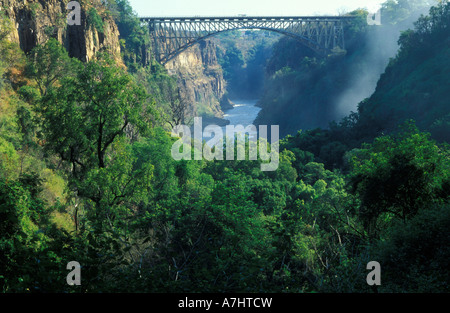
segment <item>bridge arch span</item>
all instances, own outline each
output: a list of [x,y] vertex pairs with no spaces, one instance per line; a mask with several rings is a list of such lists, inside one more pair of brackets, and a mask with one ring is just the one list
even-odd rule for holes
[[314,51],[319,54],[323,54],[325,53],[321,47],[316,43],[309,39],[286,31],[272,29],[261,27],[255,27],[251,28],[238,28],[220,31],[206,35],[207,36],[200,37],[188,43],[169,53],[169,55],[165,56],[163,60],[157,60],[164,64],[176,58],[180,54],[189,48],[198,43],[210,37],[216,36],[216,35],[230,31],[237,30],[253,30],[257,29],[262,30],[274,32],[283,35],[288,36],[297,40]]
[[270,31],[295,38],[319,54],[326,54],[336,48],[345,49],[343,21],[353,17],[200,17],[192,17],[176,18],[166,17],[162,18],[154,17],[142,17],[140,21],[148,24],[156,59],[162,64],[165,64],[193,45],[209,37],[228,31],[243,29],[256,29]]

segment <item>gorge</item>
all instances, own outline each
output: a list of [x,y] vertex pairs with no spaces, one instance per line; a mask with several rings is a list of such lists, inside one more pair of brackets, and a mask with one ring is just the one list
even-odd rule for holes
[[[254,293],[289,294],[297,300],[304,293],[394,293],[449,292],[450,224],[450,90],[450,5],[449,1],[405,0],[389,0],[382,4],[382,26],[368,25],[366,8],[341,14],[352,16],[344,26],[346,50],[338,49],[320,56],[299,42],[264,30],[233,30],[203,39],[167,64],[158,63],[148,24],[143,24],[128,0],[80,0],[81,25],[64,24],[67,0],[0,0],[0,293],[143,293],[156,305],[162,294],[209,293]],[[258,141],[241,146],[242,158],[232,144],[209,153],[223,152],[228,158],[216,159],[199,155],[205,148],[201,131],[191,132],[198,140],[186,135],[201,115],[205,126],[214,124],[242,132],[253,123],[259,134],[273,127],[273,142]],[[381,285],[368,283],[367,268],[374,260],[381,266]],[[182,143],[194,148],[180,157],[177,145]],[[250,153],[256,151],[275,152],[270,160]],[[171,0],[151,3],[168,9]],[[76,263],[76,284],[68,271]],[[271,170],[263,170],[269,160],[277,166]],[[173,136],[170,130],[185,125],[181,132]],[[319,31],[320,22],[309,30]],[[269,1],[260,5],[269,11]],[[295,0],[291,7],[303,8]]]

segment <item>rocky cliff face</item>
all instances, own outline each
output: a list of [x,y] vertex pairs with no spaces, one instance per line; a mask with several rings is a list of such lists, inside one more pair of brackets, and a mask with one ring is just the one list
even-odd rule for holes
[[[90,61],[98,51],[105,50],[123,65],[119,40],[119,29],[101,0],[78,0],[81,7],[81,25],[68,25],[67,18],[70,11],[66,7],[69,0],[0,0],[0,8],[13,24],[13,31],[11,35],[11,40],[19,44],[22,50],[26,53],[30,51],[36,46],[45,42],[49,38],[55,38],[64,45],[71,57],[75,57],[83,61]],[[209,40],[205,40],[187,50],[166,65],[167,70],[178,78],[178,83],[186,102],[190,104],[190,115],[198,116],[223,117],[220,103],[227,87],[222,74],[222,70],[217,61],[215,44]],[[96,20],[91,20],[94,13]],[[144,52],[150,56],[149,51]]]
[[[37,45],[43,43],[50,37],[55,38],[65,46],[68,51],[70,56],[75,57],[83,61],[89,61],[98,51],[106,50],[117,60],[121,60],[120,54],[119,35],[118,28],[103,6],[101,0],[83,1],[79,1],[81,8],[81,25],[73,25],[71,26],[67,24],[67,16],[71,10],[65,9],[69,0],[48,0],[44,1],[34,0],[0,0],[0,4],[7,17],[13,22],[14,29],[10,39],[14,42],[19,43],[21,48],[24,52],[28,52]],[[90,15],[95,14],[98,18],[96,25],[89,20]],[[100,23],[101,28],[97,27]]]
[[191,110],[193,116],[208,116],[223,117],[223,113],[220,105],[220,101],[225,93],[226,87],[226,83],[223,77],[221,66],[217,63],[216,46],[211,40],[205,40],[191,47],[166,64],[166,68],[170,74],[177,76],[178,84],[181,89],[183,94],[188,102],[193,104]]

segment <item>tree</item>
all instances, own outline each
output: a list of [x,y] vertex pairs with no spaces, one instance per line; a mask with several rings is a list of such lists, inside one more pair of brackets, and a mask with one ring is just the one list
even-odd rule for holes
[[114,141],[126,134],[131,138],[135,138],[139,132],[144,133],[149,128],[152,107],[152,103],[144,103],[147,97],[143,89],[134,82],[131,76],[127,74],[121,69],[115,66],[112,60],[103,55],[98,60],[94,60],[80,67],[74,77],[64,77],[60,82],[60,86],[53,89],[44,96],[38,107],[38,111],[41,115],[41,124],[46,143],[47,149],[59,155],[61,159],[72,164],[72,174],[76,177],[94,167],[105,168],[107,164],[106,153]]
[[25,57],[18,44],[10,41],[9,36],[13,28],[13,23],[5,15],[4,11],[0,11],[0,92],[4,86],[5,81],[10,83],[14,86],[23,83],[19,81],[23,70],[23,66],[25,61]]
[[188,116],[189,104],[189,99],[181,91],[177,84],[177,80],[172,77],[169,77],[162,73],[155,73],[151,79],[151,89],[159,93],[160,105],[166,110],[163,113],[164,119],[172,128],[178,125],[185,124],[190,124],[186,120]]
[[355,193],[361,198],[361,209],[360,214],[370,234],[375,235],[380,229],[376,222],[383,216],[387,222],[395,217],[405,221],[412,217],[422,208],[440,199],[443,186],[449,178],[449,153],[447,149],[438,147],[435,142],[429,139],[429,134],[419,132],[411,122],[403,125],[403,131],[397,135],[379,137],[370,145],[366,145],[353,160],[350,182]]
[[109,0],[108,3],[110,12],[111,12],[118,27],[120,36],[121,49],[124,61],[130,72],[136,72],[140,66],[146,66],[150,64],[151,60],[149,51],[151,51],[150,46],[150,37],[148,33],[148,28],[140,23],[140,21],[133,9],[128,0]]
[[58,269],[63,258],[62,253],[63,242],[69,243],[70,239],[54,227],[49,218],[51,210],[40,196],[41,186],[42,181],[36,173],[22,175],[17,181],[7,181],[0,177],[0,269],[0,291],[5,292],[12,292],[61,291],[64,287],[63,273]]
[[45,96],[50,88],[61,78],[74,75],[76,66],[80,66],[79,62],[75,59],[70,58],[65,48],[54,38],[50,38],[44,45],[39,45],[32,50],[28,58],[26,69],[27,76],[35,81],[40,92],[41,96]]

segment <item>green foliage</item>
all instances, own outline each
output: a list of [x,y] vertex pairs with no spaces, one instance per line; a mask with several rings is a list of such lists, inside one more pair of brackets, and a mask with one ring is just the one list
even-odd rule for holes
[[[74,75],[75,67],[80,65],[75,59],[71,59],[65,49],[56,39],[50,38],[45,45],[41,45],[36,47],[32,50],[28,59],[26,70],[27,76],[35,81],[40,92],[41,96],[45,96],[50,88],[59,80],[64,77],[70,76]],[[22,94],[29,99],[25,99],[29,101],[36,97],[33,95],[33,91],[28,86],[24,86]]]
[[228,96],[234,99],[240,99],[245,98],[254,99],[259,97],[263,92],[266,62],[272,56],[272,46],[278,37],[275,33],[267,31],[248,31],[242,32],[236,30],[222,33],[217,36],[217,48],[216,54],[220,65],[223,70],[223,74],[224,78],[227,82],[227,88]]
[[397,222],[391,228],[384,241],[378,243],[374,248],[375,257],[382,262],[385,280],[382,285],[382,292],[401,292],[405,290],[409,292],[432,293],[438,292],[440,293],[449,291],[448,283],[450,278],[448,272],[444,269],[448,268],[449,252],[448,242],[450,234],[449,232],[450,212],[448,204],[444,205],[436,205],[430,204],[426,206],[408,223]]
[[[133,77],[104,55],[83,64],[68,57],[63,47],[53,39],[37,47],[28,56],[26,70],[15,79],[10,74],[3,75],[0,114],[0,288],[4,292],[372,292],[365,280],[367,261],[376,260],[382,264],[382,292],[448,291],[448,264],[450,167],[448,145],[437,143],[409,122],[401,131],[379,136],[381,121],[372,98],[362,102],[359,111],[330,126],[328,130],[314,129],[284,138],[280,143],[279,166],[276,172],[261,172],[261,161],[175,161],[170,154],[175,139],[161,127],[155,127],[155,110],[165,121],[174,119],[166,110],[177,101],[176,83],[162,66],[136,57],[145,43],[128,1],[108,1],[109,8],[121,28],[124,57]],[[438,53],[429,59],[419,43],[437,43],[435,33],[446,34],[447,7],[442,6],[432,10],[431,17],[421,19],[416,30],[404,34],[401,40],[402,51],[392,63],[380,83],[376,100],[396,96],[380,94],[389,85],[404,96],[413,89],[414,77],[437,90],[436,83],[424,79],[423,73],[433,74],[437,82],[442,77],[432,71],[446,62]],[[274,50],[281,55],[269,63],[272,79],[279,94],[273,103],[283,104],[294,100],[298,94],[293,88],[303,82],[315,90],[301,91],[314,99],[325,88],[343,83],[320,75],[329,69],[337,74],[343,67],[337,59],[319,60],[289,41],[283,41]],[[232,49],[221,56],[230,68],[235,64],[252,67],[258,73],[266,48],[255,46],[242,53]],[[73,259],[82,264],[82,285],[74,288],[66,284],[66,264]],[[438,119],[430,119],[434,128],[445,135],[448,122],[446,111],[437,109]],[[365,11],[358,11],[359,21],[353,26],[353,45],[364,31]],[[350,63],[358,58],[358,48],[349,44]],[[299,62],[293,62],[287,45],[303,56]],[[0,54],[3,74],[14,71]],[[422,64],[414,73],[405,60]],[[391,73],[400,73],[401,81],[394,81]],[[404,109],[401,102],[389,106]],[[234,69],[227,73],[232,76],[241,69]],[[404,6],[405,2],[399,1],[394,4]]]
[[109,147],[115,140],[124,135],[127,127],[132,127],[134,131],[144,133],[149,126],[148,116],[152,105],[144,102],[146,98],[144,91],[133,81],[132,77],[113,65],[112,61],[105,56],[103,59],[95,60],[79,68],[75,77],[65,76],[60,82],[60,86],[51,90],[42,100],[37,108],[42,118],[42,132],[48,141],[46,146],[48,150],[58,154],[64,160],[72,164],[72,173],[76,176],[94,167],[103,168],[107,166],[106,154]]
[[[353,112],[339,121],[329,123],[323,112],[332,112],[328,107],[329,103],[334,108],[336,104],[336,95],[329,90],[339,90],[346,86],[337,84],[348,73],[355,72],[349,69],[356,65],[356,70],[360,71],[364,63],[359,63],[367,48],[372,49],[367,40],[371,38],[364,28],[348,33],[357,36],[347,44],[348,53],[346,57],[337,63],[330,60],[320,65],[309,58],[305,58],[289,71],[282,70],[283,62],[272,69],[273,75],[266,93],[261,102],[263,109],[258,118],[259,123],[279,124],[286,129],[281,132],[296,134],[287,137],[286,144],[291,150],[295,148],[312,153],[317,161],[325,164],[327,168],[339,168],[345,171],[349,170],[348,156],[351,150],[359,147],[363,142],[371,142],[379,135],[398,132],[398,126],[408,120],[414,119],[420,130],[431,132],[432,138],[442,142],[448,142],[449,138],[448,118],[449,108],[447,104],[448,95],[447,80],[448,50],[446,38],[448,31],[448,2],[443,2],[430,9],[430,15],[421,17],[415,24],[415,29],[404,32],[399,39],[400,49],[396,57],[392,59],[382,75],[372,96],[359,103],[357,113]],[[318,124],[329,129],[314,129]],[[297,128],[308,129],[299,134]],[[399,0],[398,5],[407,5]],[[340,76],[336,79],[332,78],[336,74]],[[386,31],[392,27],[388,25]],[[319,124],[314,120],[320,120]],[[332,81],[334,85],[330,87]]]
[[129,70],[132,73],[136,72],[140,67],[144,67],[150,65],[151,59],[148,51],[150,50],[150,36],[148,32],[148,28],[140,23],[136,13],[133,10],[128,0],[114,0],[108,1],[109,5],[109,9],[118,27],[120,35],[121,51],[122,51],[123,59]]
[[18,84],[22,84],[18,80],[18,75],[21,70],[22,72],[23,66],[25,61],[24,54],[20,49],[18,44],[11,42],[8,38],[13,28],[13,24],[5,14],[3,11],[0,11],[0,91],[6,86],[10,84],[13,87],[17,87]]
[[[223,55],[219,53],[218,58],[219,56],[219,61],[221,65],[224,70],[224,78],[228,81],[232,81],[234,77],[232,76],[233,74],[237,75],[236,70],[237,68],[241,68],[244,64],[244,61],[241,50],[239,50],[236,46],[232,46],[227,48]],[[217,51],[220,52],[220,50]]]
[[[64,278],[61,266],[63,251],[62,245],[65,235],[57,231],[51,224],[48,219],[50,211],[39,196],[40,186],[40,179],[34,174],[27,174],[15,182],[0,181],[0,231],[2,235],[0,239],[0,287],[3,292],[47,292],[59,290],[64,290]],[[53,240],[58,240],[55,247]]]
[[393,137],[388,136],[377,138],[373,144],[364,148],[358,152],[358,157],[354,158],[351,180],[354,189],[359,195],[362,202],[361,217],[372,235],[379,231],[378,220],[389,221],[394,217],[404,220],[411,218],[423,207],[439,200],[439,192],[442,188],[445,181],[449,179],[449,158],[448,151],[440,149],[434,142],[429,140],[426,134],[419,133],[412,124],[407,124],[405,132]]
[[393,131],[397,125],[409,119],[414,119],[420,129],[431,132],[433,137],[441,141],[449,141],[449,129],[444,117],[450,113],[446,100],[448,96],[448,88],[444,87],[448,81],[449,63],[447,56],[449,50],[447,42],[442,39],[448,36],[450,9],[450,3],[442,2],[436,6],[431,8],[428,16],[423,16],[414,23],[415,29],[404,32],[399,39],[400,49],[396,58],[392,60],[386,70],[385,74],[381,76],[376,92],[365,102],[360,105],[359,112],[362,123],[372,122],[377,124],[386,131]]
[[134,75],[139,82],[141,82],[146,91],[158,105],[155,114],[159,123],[166,127],[168,122],[172,127],[181,123],[188,124],[185,120],[186,116],[187,104],[182,98],[179,91],[176,78],[168,74],[164,67],[155,61],[152,61],[151,66],[138,69]]
[[5,179],[12,178],[16,175],[19,164],[19,157],[13,145],[9,142],[0,137],[0,178]]
[[383,23],[399,24],[407,20],[412,18],[416,19],[414,12],[420,11],[429,7],[438,1],[428,0],[388,0],[382,4],[381,13],[383,17]]
[[86,16],[87,20],[87,24],[91,27],[92,27],[96,30],[101,33],[104,33],[104,24],[102,18],[98,13],[96,8],[95,7],[91,7],[87,12]]
[[367,40],[363,37],[367,35],[366,28],[347,25],[345,31],[347,37],[346,42],[347,55],[343,55],[324,58],[318,56],[311,50],[295,39],[284,37],[274,46],[272,57],[267,63],[266,72],[265,90],[260,100],[261,110],[256,122],[260,124],[271,124],[280,125],[280,132],[282,136],[295,133],[300,129],[313,129],[319,127],[326,127],[337,116],[336,101],[341,96],[342,90],[346,89],[355,72],[365,66],[365,56],[369,48]]

